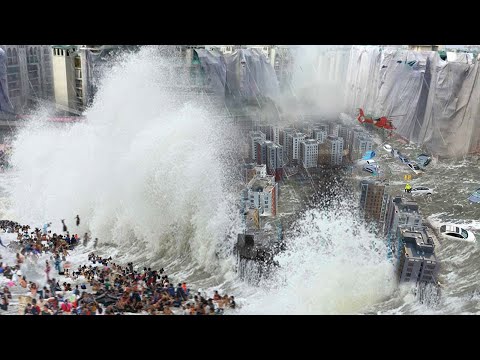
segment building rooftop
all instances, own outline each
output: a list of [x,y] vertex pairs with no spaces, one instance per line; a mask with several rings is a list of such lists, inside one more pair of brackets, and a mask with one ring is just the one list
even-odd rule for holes
[[271,141],[269,141],[266,143],[267,147],[275,148],[279,148],[282,146]]
[[295,132],[293,133],[288,135],[288,136],[295,137],[301,137],[306,135],[300,132]]
[[318,141],[314,139],[305,139],[307,140],[302,140],[301,143],[304,143],[308,145],[318,145]]
[[405,255],[409,258],[415,258],[419,259],[422,258],[429,261],[436,262],[437,262],[436,256],[433,252],[427,253],[429,252],[423,252],[415,247],[412,243],[405,243],[404,247],[405,251]]
[[363,179],[365,180],[361,180],[360,185],[367,185],[365,184],[372,185],[380,186],[384,185],[388,185],[389,184],[385,182],[380,180],[374,179]]
[[401,233],[405,246],[406,255],[411,258],[423,258],[432,260],[436,261],[434,253],[434,246],[433,239],[429,237],[425,231],[420,229],[415,231],[413,231],[406,229],[400,229]]
[[408,212],[419,213],[419,208],[418,204],[414,201],[410,200],[408,200],[400,196],[396,196],[393,200],[395,204],[396,209],[400,212]]
[[256,177],[251,180],[248,185],[248,187],[252,189],[254,191],[267,191],[263,189],[265,189],[269,187],[267,186],[271,186],[274,180],[274,176],[268,176],[264,178],[260,178]]
[[262,136],[266,134],[264,134],[260,131],[252,131],[248,134],[252,137],[262,137]]
[[338,140],[344,139],[343,138],[333,135],[328,135],[327,138],[327,140],[333,141]]
[[73,49],[74,48],[78,48],[78,45],[52,45],[52,48],[67,50]]

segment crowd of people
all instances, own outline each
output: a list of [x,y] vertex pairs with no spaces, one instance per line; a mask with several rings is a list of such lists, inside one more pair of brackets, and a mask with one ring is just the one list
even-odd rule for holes
[[[226,309],[236,309],[235,296],[221,295],[216,290],[210,298],[200,291],[192,291],[185,282],[174,282],[164,269],[155,270],[145,267],[141,271],[130,262],[125,266],[115,263],[111,257],[105,259],[91,251],[88,256],[88,263],[72,269],[72,264],[67,259],[71,250],[80,245],[88,246],[89,235],[85,234],[82,239],[76,234],[70,235],[62,219],[64,235],[50,233],[50,223],[44,225],[42,230],[37,228],[30,233],[30,227],[11,222],[0,221],[0,227],[4,232],[17,233],[17,241],[9,243],[9,248],[16,251],[15,264],[0,263],[0,276],[4,276],[9,282],[0,291],[0,310],[8,311],[12,295],[11,288],[21,286],[28,295],[29,300],[23,312],[26,315],[59,315],[63,314],[90,315],[107,315],[131,313],[158,315],[156,314],[212,315],[223,314]],[[44,254],[50,255],[50,261],[46,259],[44,264],[45,279],[43,287],[32,281],[28,281],[22,270],[26,256],[36,262]],[[80,219],[77,215],[75,224],[79,225]],[[53,276],[51,261],[54,265],[55,274]],[[98,239],[95,239],[94,247],[96,247]],[[65,281],[60,280],[61,276]]]

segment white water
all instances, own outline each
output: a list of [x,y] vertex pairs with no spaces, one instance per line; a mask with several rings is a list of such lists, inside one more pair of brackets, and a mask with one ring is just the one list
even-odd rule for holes
[[[56,231],[60,230],[60,219],[65,219],[70,231],[82,234],[88,230],[103,243],[115,243],[126,247],[138,242],[146,245],[144,251],[153,256],[175,259],[189,253],[191,262],[209,271],[218,270],[219,263],[214,255],[232,227],[230,215],[234,209],[230,193],[225,190],[222,159],[218,157],[222,146],[222,134],[209,112],[196,102],[184,102],[163,87],[172,85],[161,65],[166,65],[166,61],[159,58],[154,48],[145,48],[138,54],[128,56],[116,64],[104,80],[93,107],[86,113],[86,123],[74,125],[68,128],[54,128],[43,123],[41,118],[35,123],[20,132],[14,144],[13,165],[17,172],[17,179],[11,192],[13,212],[17,222],[39,225],[51,220]],[[81,228],[74,227],[74,216],[81,215]]]
[[317,209],[307,211],[297,225],[298,232],[289,240],[289,249],[276,258],[281,268],[272,279],[262,285],[263,290],[259,291],[244,308],[245,313],[256,314],[343,314],[360,313],[370,306],[383,300],[393,293],[396,286],[392,264],[387,259],[385,244],[374,237],[357,218],[346,203],[328,211]]
[[[153,49],[145,49],[136,55],[131,55],[115,66],[104,81],[94,104],[87,114],[87,122],[66,128],[51,128],[40,121],[22,130],[14,144],[13,164],[15,168],[14,179],[8,190],[9,204],[6,213],[13,220],[38,226],[46,221],[54,222],[54,231],[60,231],[60,219],[65,218],[70,230],[81,234],[88,230],[103,243],[116,243],[115,254],[125,262],[140,258],[148,263],[162,258],[162,266],[172,266],[180,261],[188,274],[206,271],[215,276],[215,283],[238,297],[242,313],[253,314],[359,313],[388,297],[394,290],[393,267],[386,259],[386,247],[366,230],[351,211],[342,207],[329,211],[315,210],[307,212],[297,225],[299,230],[289,241],[289,250],[277,257],[282,268],[258,289],[251,287],[234,278],[232,257],[215,255],[229,253],[232,243],[225,240],[227,234],[237,233],[239,220],[234,205],[238,196],[227,187],[225,174],[230,173],[221,156],[233,144],[222,141],[222,133],[209,112],[196,102],[185,103],[161,87],[169,82],[159,65],[164,61],[157,57]],[[195,276],[199,285],[211,288],[213,282],[201,283],[205,276]],[[79,213],[82,220],[79,230],[73,226],[73,219]]]

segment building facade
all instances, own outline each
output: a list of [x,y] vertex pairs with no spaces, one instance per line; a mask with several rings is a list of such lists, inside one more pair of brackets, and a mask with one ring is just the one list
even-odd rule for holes
[[[291,128],[285,128],[280,131],[280,145],[284,146],[284,148],[287,148],[287,145],[288,135],[296,132],[295,129]],[[288,150],[286,154],[288,155]]]
[[57,110],[72,113],[79,114],[84,111],[89,101],[88,95],[89,87],[87,72],[88,62],[86,58],[86,54],[79,45],[53,45],[53,71],[54,79],[55,101],[57,106]]
[[385,222],[387,213],[389,196],[386,189],[386,185],[382,182],[373,180],[361,180],[360,185],[361,192],[360,199],[360,207],[363,211],[365,220],[376,221],[379,229],[383,229]]
[[328,135],[328,132],[317,127],[313,128],[313,139],[317,140],[319,144],[320,144],[324,143]]
[[276,216],[277,210],[278,185],[275,181],[275,176],[270,176],[260,177],[257,175],[248,183],[248,198],[251,209],[258,209],[261,216]]
[[267,140],[258,141],[258,140],[255,142],[256,146],[256,153],[257,157],[256,160],[257,164],[267,164],[267,147],[272,145],[275,144],[271,141]]
[[398,237],[399,226],[404,226],[402,225],[420,227],[422,224],[422,217],[419,211],[419,206],[415,201],[411,201],[400,196],[396,196],[388,202],[388,206],[384,230],[384,234],[391,236],[392,240]]
[[15,113],[21,114],[34,104],[39,100],[53,100],[54,88],[53,90],[52,57],[50,45],[0,45],[5,52],[7,60],[7,79],[6,84],[8,97]]
[[445,45],[408,45],[409,50],[418,51],[438,51],[443,50],[445,49]]
[[257,158],[257,142],[261,142],[266,140],[266,135],[263,133],[259,131],[250,131],[249,134],[249,142],[250,148],[249,155],[251,159],[256,160]]
[[436,281],[438,270],[438,264],[437,259],[434,253],[434,243],[432,238],[428,237],[424,229],[414,229],[401,229],[400,234],[403,246],[398,263],[398,273],[400,282],[406,282],[410,281],[432,283],[436,283]]
[[319,156],[322,155],[328,159],[328,163],[332,166],[339,166],[343,164],[343,157],[344,143],[343,138],[336,137],[331,135],[329,135],[322,146],[325,149],[321,155],[319,150]]
[[353,161],[361,159],[363,155],[367,151],[371,151],[373,148],[373,141],[369,134],[357,129],[354,129],[352,140],[353,140],[353,144],[352,148],[350,152],[351,160]]
[[305,134],[297,132],[289,134],[288,133],[287,139],[287,143],[289,160],[292,164],[298,162],[300,149],[300,141],[304,140],[305,138]]
[[267,170],[270,175],[274,175],[276,181],[282,180],[283,176],[283,146],[279,145],[272,142],[267,145]]
[[333,122],[331,122],[330,124],[329,122],[329,127],[328,134],[337,137],[339,137],[340,126],[341,125]]
[[280,128],[277,126],[266,124],[260,123],[255,125],[254,126],[254,131],[259,131],[265,134],[266,136],[266,140],[269,140],[277,144],[280,144]]
[[317,167],[319,147],[319,143],[313,139],[305,140],[300,141],[300,162],[302,166],[306,169],[308,168]]

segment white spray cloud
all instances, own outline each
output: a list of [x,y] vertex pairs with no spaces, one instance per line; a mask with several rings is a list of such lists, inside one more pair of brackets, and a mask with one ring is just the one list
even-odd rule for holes
[[[171,89],[181,80],[173,75],[177,70],[169,60],[159,57],[155,48],[144,48],[137,54],[130,54],[113,66],[103,81],[92,108],[86,112],[86,122],[67,127],[55,128],[44,123],[41,119],[20,132],[14,144],[13,163],[18,172],[17,180],[12,192],[13,205],[18,221],[38,225],[52,220],[59,232],[60,219],[65,219],[70,231],[81,233],[88,230],[101,241],[129,245],[135,242],[145,243],[149,252],[155,252],[167,258],[190,254],[192,262],[211,270],[216,266],[216,253],[231,230],[233,206],[230,193],[225,187],[226,172],[221,157],[223,146],[221,127],[213,120],[212,114],[196,102],[174,94]],[[82,220],[80,230],[73,226],[73,219],[78,213]]]

